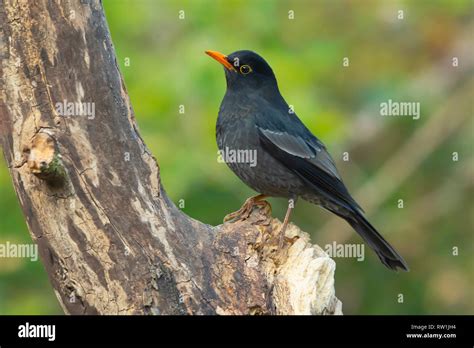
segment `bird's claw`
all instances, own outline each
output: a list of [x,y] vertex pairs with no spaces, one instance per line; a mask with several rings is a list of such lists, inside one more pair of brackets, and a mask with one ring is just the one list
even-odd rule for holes
[[287,243],[291,246],[301,237],[297,236],[289,237],[286,236],[282,233],[280,233],[278,248],[280,250],[282,250],[284,246],[285,243]]
[[297,236],[289,237],[286,236],[286,231],[288,227],[288,224],[283,224],[283,225],[279,232],[279,241],[278,246],[279,250],[282,250],[284,246],[285,242],[289,244],[290,244],[290,246],[294,244],[296,240],[297,240],[301,237]]
[[264,210],[264,214],[268,215],[271,214],[272,210],[270,203],[265,200],[256,200],[254,196],[246,200],[240,209],[234,212],[229,214],[224,217],[224,223],[235,219],[240,220],[246,220],[250,215],[254,207],[256,206],[260,207],[260,209]]

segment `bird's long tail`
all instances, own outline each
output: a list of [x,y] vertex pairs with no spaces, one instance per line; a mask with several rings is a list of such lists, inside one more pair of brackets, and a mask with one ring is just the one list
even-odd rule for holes
[[397,267],[407,271],[409,270],[408,266],[401,256],[397,252],[377,231],[360,212],[353,212],[348,216],[344,216],[345,219],[364,240],[376,253],[383,264],[388,268],[396,271]]

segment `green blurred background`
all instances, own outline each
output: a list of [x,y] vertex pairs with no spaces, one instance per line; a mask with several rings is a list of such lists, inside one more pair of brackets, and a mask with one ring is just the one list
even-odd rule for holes
[[[282,94],[306,125],[328,146],[348,187],[365,209],[369,218],[404,257],[412,270],[408,273],[389,272],[367,247],[364,263],[351,258],[337,258],[336,293],[343,303],[345,314],[474,314],[473,222],[473,55],[473,0],[417,1],[200,1],[104,0],[104,6],[121,71],[124,76],[142,135],[160,164],[163,183],[169,196],[176,202],[184,198],[186,214],[206,223],[218,225],[225,214],[237,209],[252,192],[224,165],[217,162],[215,123],[219,105],[226,88],[222,67],[203,53],[207,48],[227,53],[250,48],[265,57],[275,71]],[[0,259],[0,314],[53,314],[62,313],[41,263],[20,259]],[[313,242],[323,247],[331,243],[361,243],[360,238],[343,223],[319,208],[299,201],[292,221],[311,234]],[[31,243],[30,239],[3,157],[0,164],[0,243]],[[421,102],[421,118],[380,116],[379,104],[388,100]],[[285,200],[271,199],[274,217],[283,218],[286,206]],[[350,161],[343,161],[343,152],[349,152]],[[343,67],[343,57],[349,57],[349,66]],[[399,198],[404,200],[404,208],[397,208]],[[185,114],[179,114],[179,105],[185,105]],[[453,152],[458,152],[459,160],[453,162]],[[458,58],[459,66],[453,66],[453,56]],[[459,255],[453,255],[453,247],[459,247]],[[403,303],[399,302],[398,294],[403,294]],[[184,11],[184,19],[179,18],[180,10]]]

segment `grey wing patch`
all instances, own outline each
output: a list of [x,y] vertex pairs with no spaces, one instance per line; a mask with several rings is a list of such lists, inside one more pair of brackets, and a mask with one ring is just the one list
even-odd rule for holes
[[275,145],[286,152],[292,155],[307,159],[316,157],[316,151],[322,151],[318,148],[310,147],[302,138],[293,136],[285,132],[272,131],[265,129],[259,128],[262,134],[267,138]]
[[270,130],[259,128],[260,132],[274,144],[282,150],[292,155],[303,158],[323,170],[328,174],[333,176],[341,180],[340,176],[337,170],[333,160],[322,144],[319,144],[315,142],[308,142],[298,136],[294,136],[285,132],[272,131]]
[[348,209],[356,209],[363,212],[361,208],[350,195],[343,183],[339,175],[331,157],[322,144],[319,144],[313,139],[306,140],[299,136],[290,134],[286,132],[268,130],[257,127],[260,136],[260,140],[269,153],[287,166],[287,167],[309,183],[317,191],[328,199],[344,206]]

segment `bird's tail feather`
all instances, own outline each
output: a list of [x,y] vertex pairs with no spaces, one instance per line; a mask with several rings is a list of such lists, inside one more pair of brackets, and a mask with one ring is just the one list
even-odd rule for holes
[[401,256],[397,252],[377,231],[362,214],[357,212],[352,214],[348,217],[344,217],[346,220],[376,253],[383,264],[388,268],[396,271],[397,267],[407,271],[409,270],[408,266]]

